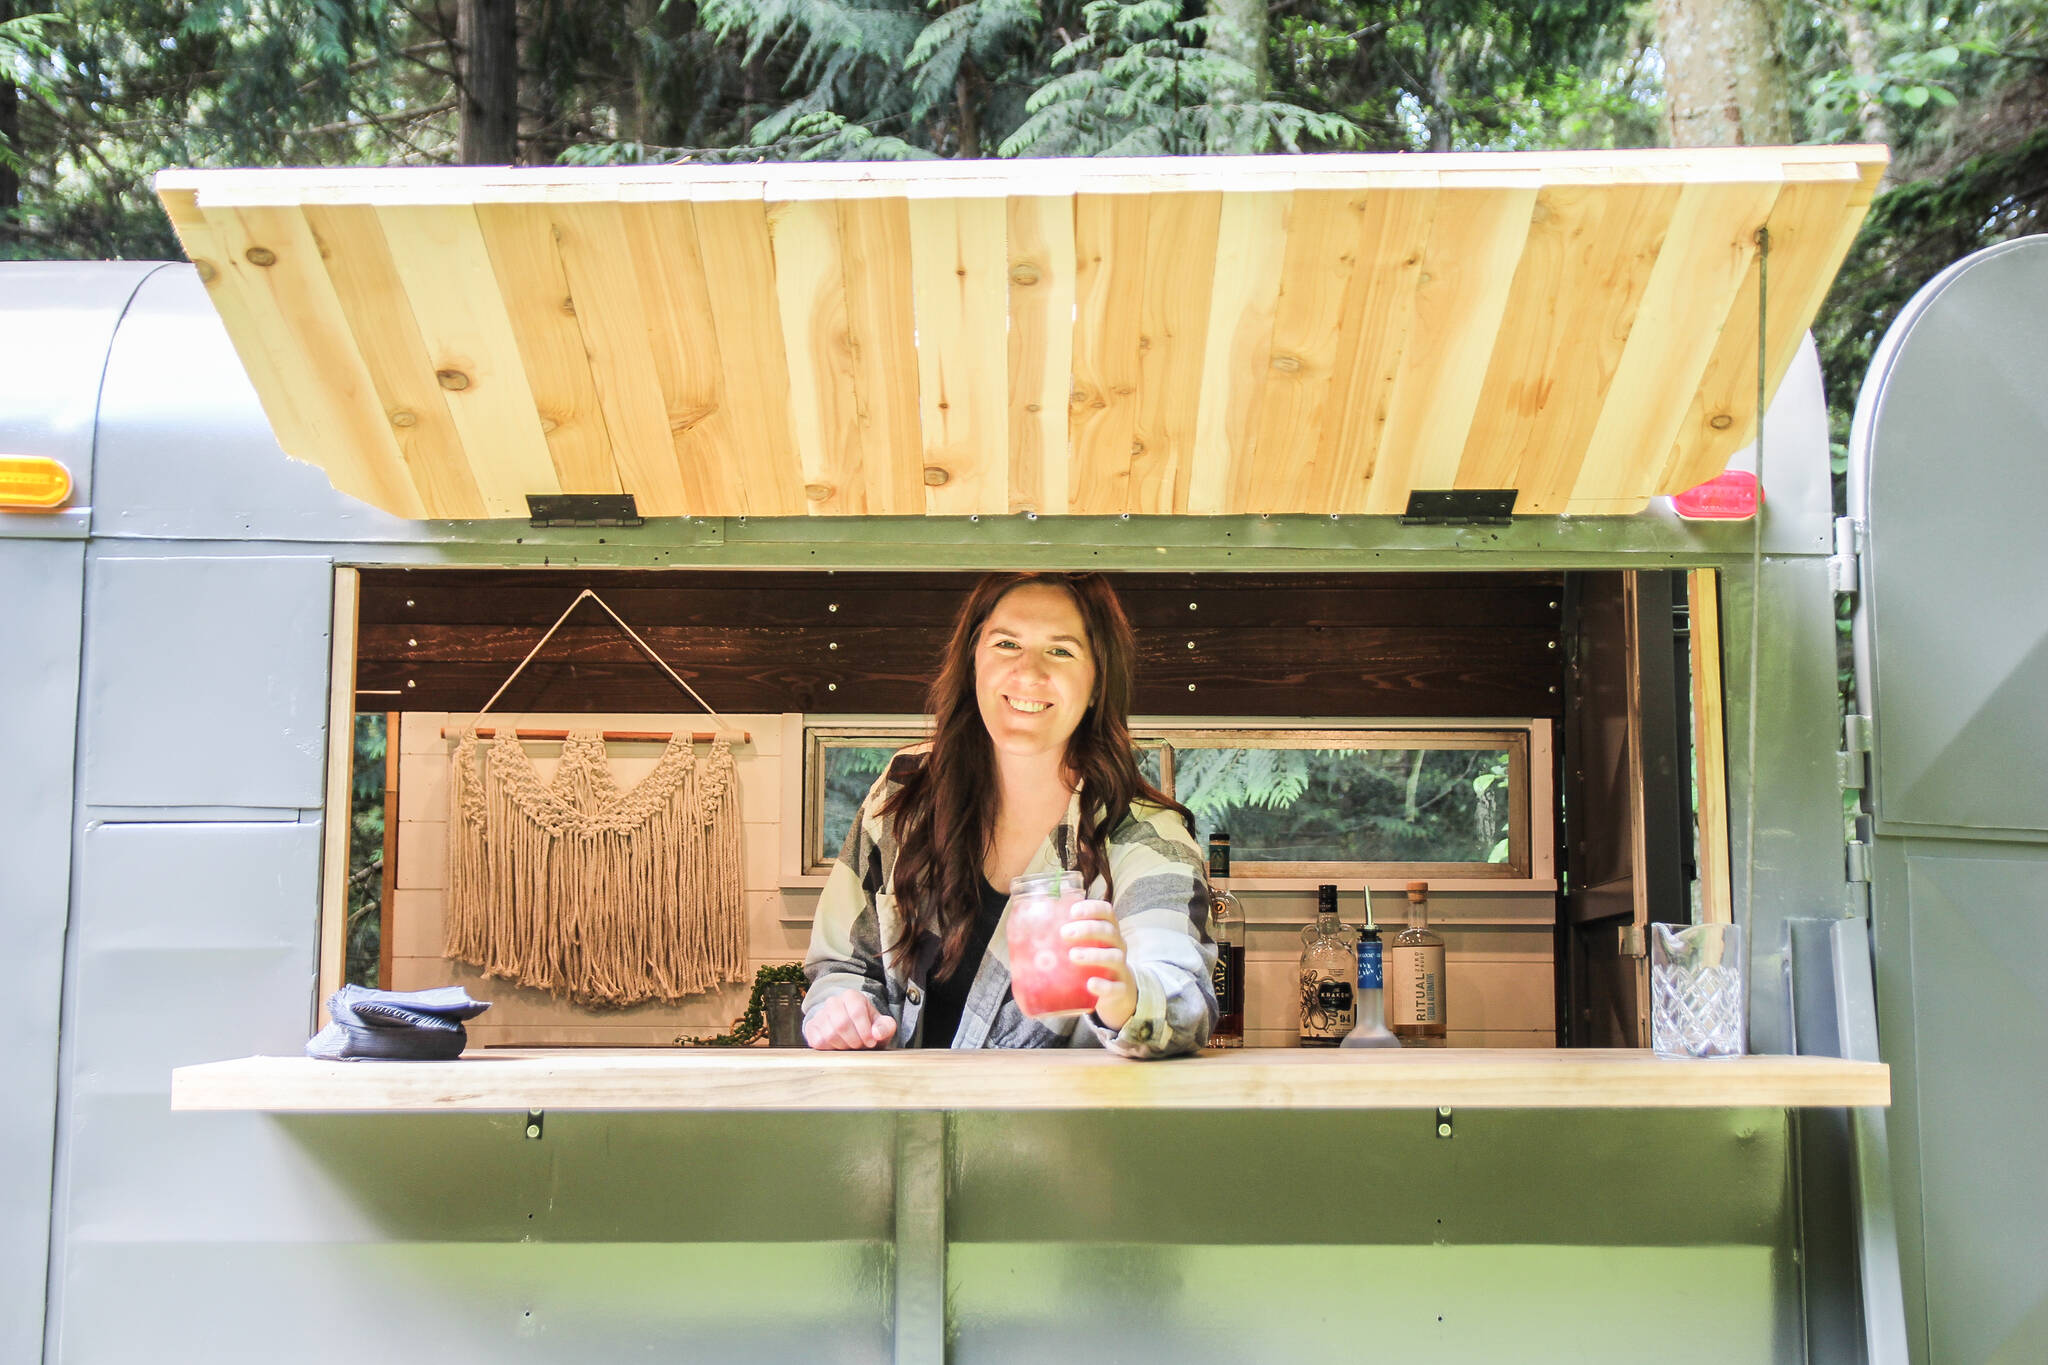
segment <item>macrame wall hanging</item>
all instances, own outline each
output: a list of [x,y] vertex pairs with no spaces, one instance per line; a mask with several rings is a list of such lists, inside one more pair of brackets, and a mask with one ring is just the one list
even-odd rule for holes
[[607,764],[603,736],[596,730],[569,731],[552,781],[543,782],[512,728],[500,727],[494,740],[481,741],[477,723],[586,597],[598,603],[641,649],[717,721],[717,714],[596,594],[585,588],[461,733],[453,758],[451,838],[444,953],[486,973],[590,1006],[619,1007],[654,1001],[671,1002],[744,978],[747,953],[736,767],[722,721],[706,756],[697,756],[688,730],[672,734],[654,770],[629,790],[621,790]]

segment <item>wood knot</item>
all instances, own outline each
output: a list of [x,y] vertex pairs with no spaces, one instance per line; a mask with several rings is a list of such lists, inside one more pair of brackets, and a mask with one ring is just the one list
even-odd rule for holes
[[1037,267],[1028,263],[1021,263],[1012,267],[1009,273],[1009,278],[1012,283],[1021,286],[1032,286],[1040,281],[1041,275]]
[[551,417],[543,417],[540,422],[540,429],[545,436],[551,434],[559,428],[561,422]]
[[1143,454],[1145,450],[1145,446],[1143,440],[1132,440],[1130,453],[1135,457]]
[[203,283],[210,284],[216,281],[218,277],[218,270],[210,261],[203,259],[195,259],[193,263],[197,274]]
[[805,495],[808,500],[815,501],[824,501],[830,499],[834,494],[835,490],[831,485],[814,483],[805,485]]
[[1284,354],[1278,354],[1273,357],[1271,363],[1273,368],[1290,373],[1298,372],[1302,367],[1300,360],[1292,355]]
[[572,296],[565,296],[561,301],[560,308],[561,312],[569,316],[576,316],[576,306]]
[[1025,404],[1025,410],[1030,413],[1039,413],[1041,410],[1041,405],[1036,402]]
[[245,258],[251,263],[259,267],[269,267],[274,265],[277,259],[276,254],[270,249],[260,246],[253,246],[245,251]]
[[442,369],[436,371],[436,379],[442,388],[452,391],[463,391],[471,386],[471,378],[464,372],[454,369]]
[[950,480],[950,472],[939,466],[928,465],[923,468],[923,482],[930,487],[940,487],[946,485]]
[[415,413],[402,409],[392,413],[389,420],[394,427],[409,428],[416,425],[418,419]]
[[1732,426],[1733,418],[1728,414],[1717,414],[1709,419],[1709,426],[1715,430],[1725,430]]

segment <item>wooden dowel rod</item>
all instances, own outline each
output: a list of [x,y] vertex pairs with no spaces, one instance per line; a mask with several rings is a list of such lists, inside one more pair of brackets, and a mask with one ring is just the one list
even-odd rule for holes
[[[600,737],[607,742],[666,742],[674,737],[673,732],[635,731],[607,731]],[[533,729],[521,727],[513,732],[519,740],[544,741],[563,741],[570,733],[564,729]],[[733,743],[751,743],[751,733],[746,731],[731,732],[691,732],[692,743],[710,743],[721,737]],[[443,726],[441,732],[442,739],[460,737],[464,728]],[[477,731],[479,738],[490,739],[497,735],[496,727],[480,727]]]

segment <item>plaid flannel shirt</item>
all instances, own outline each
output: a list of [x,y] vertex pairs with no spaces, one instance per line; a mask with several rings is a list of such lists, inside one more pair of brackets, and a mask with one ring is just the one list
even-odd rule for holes
[[[1217,954],[1208,929],[1208,897],[1203,859],[1182,817],[1171,808],[1137,803],[1111,835],[1107,855],[1115,892],[1112,902],[1138,993],[1134,1012],[1122,1030],[1109,1030],[1089,1015],[1057,1021],[1025,1017],[1011,996],[1005,926],[1000,923],[976,972],[952,1046],[956,1049],[1099,1046],[1119,1055],[1147,1060],[1192,1051],[1205,1043],[1218,1017],[1211,972]],[[888,1046],[916,1046],[926,988],[940,946],[935,936],[926,935],[906,962],[883,951],[901,930],[892,887],[898,846],[892,824],[878,813],[909,764],[921,763],[925,745],[900,753],[866,798],[819,899],[805,968],[811,983],[803,1005],[807,1016],[840,991],[861,990],[899,1025]],[[1077,855],[1081,795],[1076,791],[1061,822],[1031,858],[1027,874],[1072,867]],[[1107,899],[1100,876],[1088,888],[1091,898]]]

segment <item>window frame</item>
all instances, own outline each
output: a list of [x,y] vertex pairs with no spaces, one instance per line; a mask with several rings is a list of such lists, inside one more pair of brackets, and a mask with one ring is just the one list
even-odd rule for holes
[[[1162,747],[1162,778],[1172,791],[1175,748],[1288,747],[1370,749],[1506,749],[1509,754],[1509,851],[1506,863],[1321,861],[1269,862],[1233,858],[1232,881],[1241,890],[1301,891],[1327,881],[1366,882],[1376,890],[1397,889],[1408,880],[1428,880],[1442,889],[1517,891],[1555,890],[1554,787],[1551,771],[1552,721],[1538,718],[1487,718],[1415,721],[1318,718],[1291,723],[1265,718],[1136,718],[1130,724],[1135,742]],[[838,851],[813,859],[823,810],[824,770],[816,758],[835,741],[868,740],[867,748],[889,743],[901,747],[930,737],[930,717],[903,715],[862,717],[791,714],[785,719],[785,790],[783,880],[792,889],[822,886]]]

